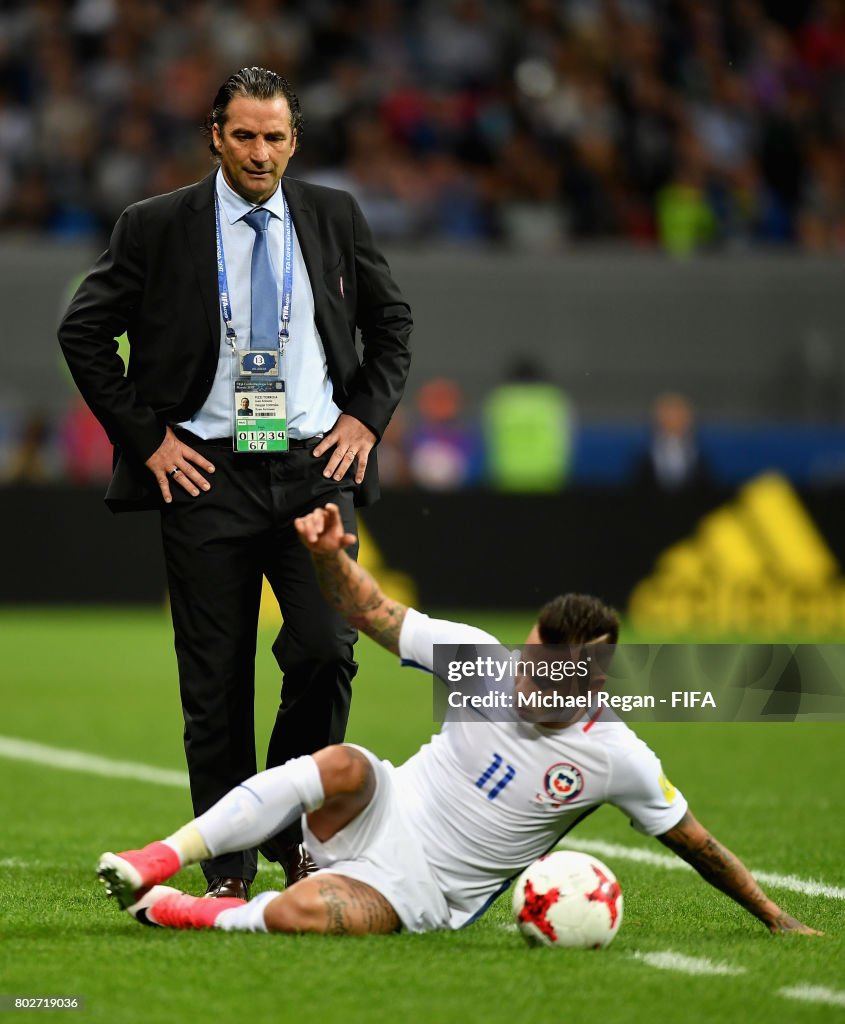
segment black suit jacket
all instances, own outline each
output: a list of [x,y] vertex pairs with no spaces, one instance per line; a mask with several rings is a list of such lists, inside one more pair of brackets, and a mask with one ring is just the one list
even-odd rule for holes
[[[217,281],[214,204],[215,171],[197,184],[129,206],[116,223],[109,246],[75,294],[59,328],[59,341],[79,390],[115,444],[115,472],[105,499],[113,511],[161,507],[159,488],[144,462],[161,445],[167,424],[189,419],[207,399],[214,377],[220,344],[220,317]],[[323,342],[337,406],[366,424],[380,437],[401,397],[410,364],[411,316],[355,200],[346,193],[284,177],[282,182],[313,290],[316,326]],[[364,505],[378,498],[377,462],[373,451],[356,502]],[[131,355],[125,374],[115,339],[128,331]],[[356,328],[360,329],[363,359],[355,349]]]

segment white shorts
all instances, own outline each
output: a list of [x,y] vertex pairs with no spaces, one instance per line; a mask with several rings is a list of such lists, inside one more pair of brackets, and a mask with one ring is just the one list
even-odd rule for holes
[[450,928],[450,917],[448,905],[424,855],[421,839],[407,818],[395,784],[395,768],[389,761],[381,761],[365,748],[355,747],[369,758],[375,774],[376,788],[372,799],[366,808],[347,825],[325,842],[319,841],[308,828],[305,815],[302,819],[304,844],[321,871],[346,876],[367,884],[383,895],[395,910],[404,928],[413,933]]

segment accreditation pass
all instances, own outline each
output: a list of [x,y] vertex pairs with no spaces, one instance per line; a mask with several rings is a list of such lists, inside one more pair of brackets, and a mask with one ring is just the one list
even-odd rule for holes
[[234,451],[239,452],[285,452],[289,449],[286,424],[285,386],[283,380],[257,380],[253,378],[239,378],[234,381],[234,414],[235,418]]

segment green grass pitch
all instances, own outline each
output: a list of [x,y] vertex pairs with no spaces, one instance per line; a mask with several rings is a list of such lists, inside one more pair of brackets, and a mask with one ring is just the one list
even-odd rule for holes
[[[0,995],[75,995],[85,998],[85,1011],[62,1011],[71,1019],[110,1022],[368,1022],[562,1022],[691,1021],[748,1022],[845,1020],[845,1007],[786,1000],[779,989],[814,986],[845,991],[844,901],[769,889],[775,900],[827,934],[822,938],[769,935],[757,922],[690,873],[607,856],[625,891],[625,918],[614,944],[603,952],[528,949],[510,927],[509,897],[502,898],[480,922],[460,932],[356,939],[158,931],[141,928],[107,902],[92,873],[100,851],[130,847],[167,833],[191,815],[187,791],[156,784],[105,778],[0,757],[3,814],[0,836]],[[182,770],[181,719],[169,622],[160,611],[31,611],[0,614],[2,734],[108,757]],[[637,729],[662,757],[667,774],[687,795],[694,813],[755,869],[845,885],[845,818],[842,801],[845,724],[653,725]],[[431,683],[363,640],[349,738],[399,762],[432,732]],[[606,806],[573,834],[663,853],[658,843],[636,835],[620,812]],[[261,632],[257,688],[258,750],[265,744],[278,694],[269,633]],[[634,955],[666,951],[728,966],[739,973],[703,977],[655,968]],[[466,616],[515,643],[525,635],[528,616]],[[194,867],[179,877],[184,889],[201,892],[201,873]],[[268,867],[259,874],[256,889],[279,887],[281,877]]]

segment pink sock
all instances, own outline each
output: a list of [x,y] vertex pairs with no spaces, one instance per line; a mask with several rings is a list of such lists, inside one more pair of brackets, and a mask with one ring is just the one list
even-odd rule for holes
[[141,877],[144,886],[148,887],[165,881],[181,869],[181,860],[177,852],[169,845],[161,841],[151,843],[140,850],[123,851],[118,855],[136,869]]
[[157,841],[146,846],[144,851],[154,855],[156,866],[162,874],[154,879],[156,884],[166,880],[181,870],[182,865],[180,856],[174,848],[163,842]]
[[189,929],[213,928],[218,915],[228,909],[244,906],[246,901],[235,898],[211,898],[197,897],[182,893],[167,896],[159,901],[147,911],[147,916],[162,926],[174,928]]

